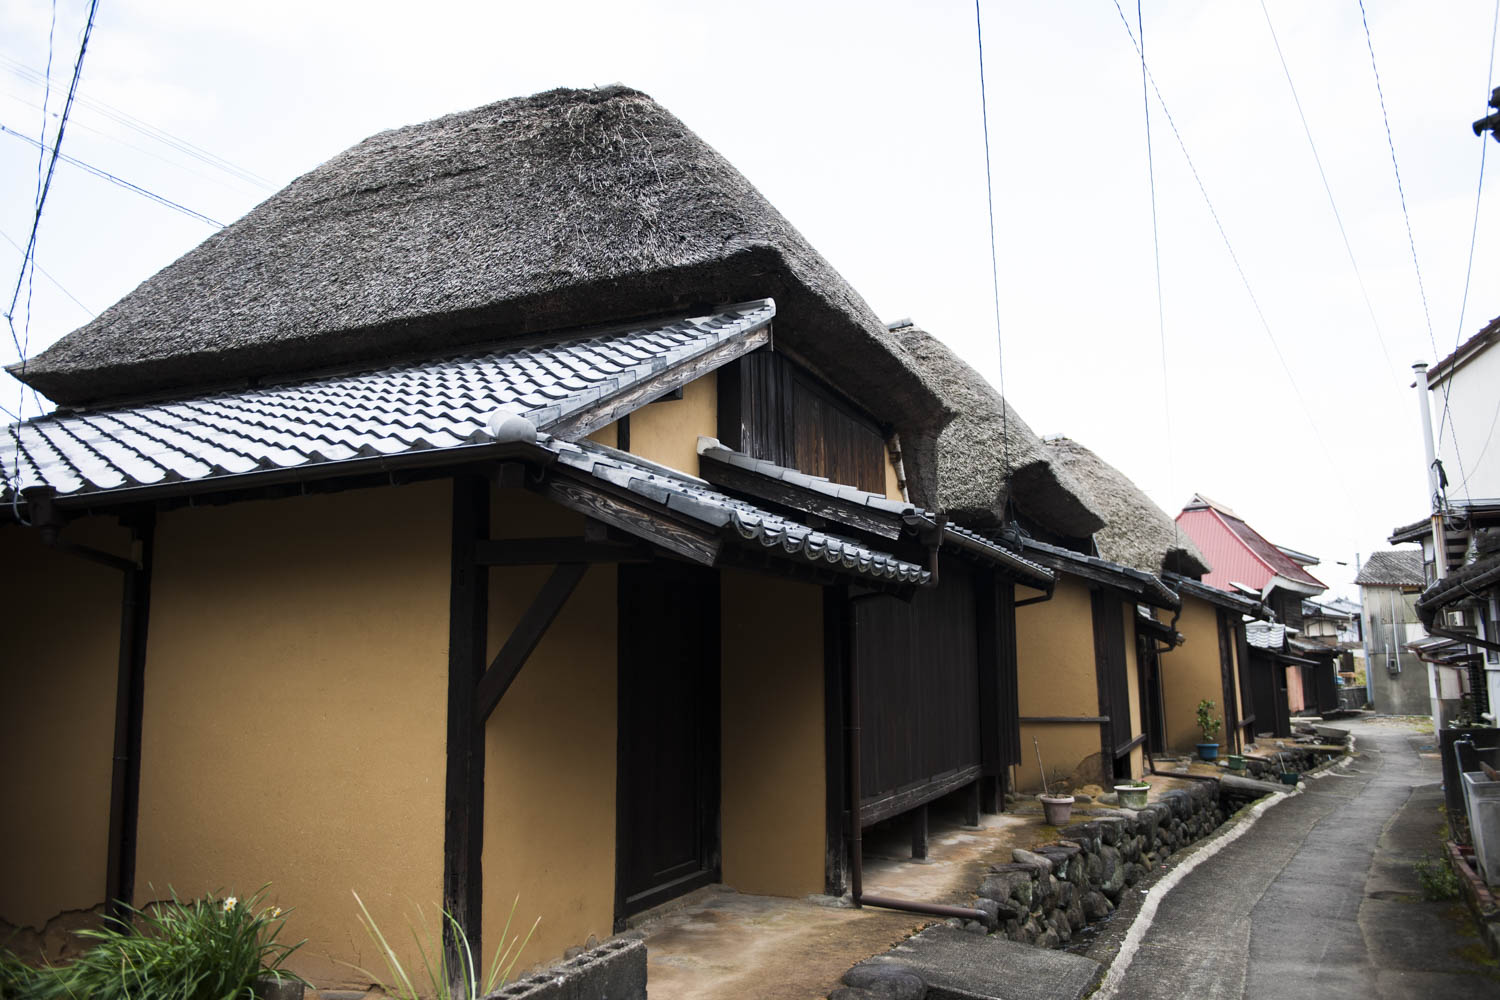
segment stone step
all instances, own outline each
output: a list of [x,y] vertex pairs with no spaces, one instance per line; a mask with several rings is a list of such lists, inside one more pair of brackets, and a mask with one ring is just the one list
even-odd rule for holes
[[896,995],[875,985],[887,979],[912,981],[901,972],[913,974],[926,986],[925,1000],[1080,1000],[1094,989],[1104,969],[1098,962],[1066,952],[1023,945],[997,936],[980,936],[945,925],[936,925],[920,932],[888,952],[856,965],[845,977],[851,998],[867,987],[871,997]]

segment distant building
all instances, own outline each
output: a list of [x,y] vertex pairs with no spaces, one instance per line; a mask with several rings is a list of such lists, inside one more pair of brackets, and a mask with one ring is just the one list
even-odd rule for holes
[[1426,667],[1417,654],[1407,649],[1407,645],[1428,635],[1418,617],[1415,604],[1423,586],[1422,553],[1413,549],[1374,552],[1356,575],[1355,583],[1361,588],[1362,628],[1370,706],[1379,712],[1403,715],[1432,715],[1432,692]]

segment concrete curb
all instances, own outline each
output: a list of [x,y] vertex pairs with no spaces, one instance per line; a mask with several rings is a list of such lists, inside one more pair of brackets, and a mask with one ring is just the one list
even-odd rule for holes
[[[1297,786],[1282,794],[1270,796],[1248,807],[1217,832],[1187,849],[1189,855],[1150,887],[1133,922],[1119,945],[1118,953],[1110,964],[1098,988],[1092,995],[1093,1000],[1112,1000],[1125,976],[1141,943],[1151,926],[1160,903],[1178,883],[1200,865],[1227,847],[1249,831],[1266,811],[1302,792],[1301,782]],[[1336,768],[1346,768],[1352,764],[1357,747],[1351,734],[1344,756],[1303,774],[1305,778],[1317,779],[1329,776]]]

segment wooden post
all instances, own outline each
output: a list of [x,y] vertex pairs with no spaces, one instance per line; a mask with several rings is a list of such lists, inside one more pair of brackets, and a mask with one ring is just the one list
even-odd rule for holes
[[825,802],[825,894],[839,898],[849,889],[848,814],[847,808],[849,780],[846,746],[846,698],[848,671],[847,617],[849,613],[847,585],[823,587],[824,670]]
[[[477,687],[487,659],[488,569],[475,563],[476,543],[489,537],[489,482],[481,476],[458,476],[453,481],[445,805],[443,907],[463,929],[473,949],[482,948],[482,866],[484,787],[484,726],[474,718]],[[444,920],[443,941],[447,966],[456,975],[463,967],[463,950],[450,922]]]
[[981,806],[981,786],[984,779],[980,779],[970,784],[964,791],[965,799],[965,823],[970,826],[978,826],[980,822]]
[[928,857],[929,823],[928,806],[924,804],[910,811],[911,824],[912,858],[922,861]]

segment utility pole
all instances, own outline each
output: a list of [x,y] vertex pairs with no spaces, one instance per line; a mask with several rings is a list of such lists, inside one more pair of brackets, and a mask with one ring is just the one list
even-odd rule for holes
[[1435,576],[1439,580],[1447,575],[1446,542],[1443,525],[1443,502],[1442,485],[1432,432],[1429,401],[1428,366],[1425,362],[1418,362],[1412,366],[1416,374],[1415,385],[1418,392],[1431,505],[1431,525],[1434,554]]
[[1485,131],[1489,131],[1496,141],[1500,143],[1500,86],[1492,92],[1489,102],[1489,107],[1494,109],[1494,113],[1473,123],[1472,127],[1475,135],[1481,137]]

